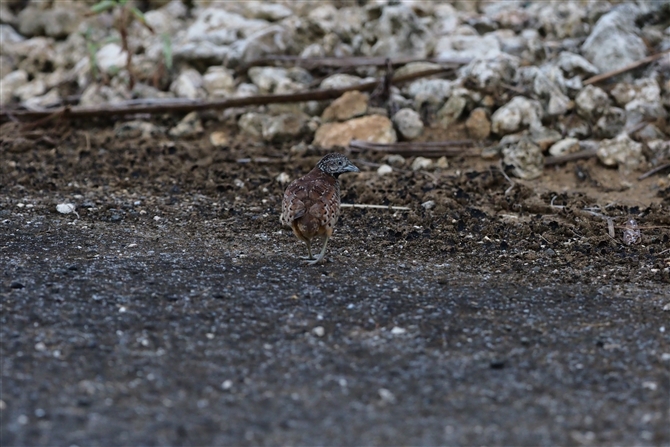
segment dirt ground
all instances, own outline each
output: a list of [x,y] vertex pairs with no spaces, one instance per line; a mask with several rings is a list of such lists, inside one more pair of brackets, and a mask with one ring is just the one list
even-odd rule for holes
[[[345,208],[323,264],[309,268],[300,262],[304,247],[278,223],[283,186],[275,178],[284,171],[293,179],[309,171],[324,152],[289,150],[295,142],[269,146],[248,140],[231,129],[209,125],[201,139],[187,140],[116,134],[109,123],[81,123],[76,126],[18,132],[12,123],[2,127],[0,157],[1,361],[0,444],[11,445],[474,445],[670,445],[670,181],[665,173],[641,181],[587,159],[548,169],[539,180],[507,182],[495,160],[452,157],[449,168],[427,172],[411,172],[410,161],[390,175],[379,177],[373,164],[383,162],[381,154],[366,152],[350,155],[363,172],[341,177],[344,203],[408,206],[411,210]],[[641,244],[622,243],[623,225],[632,217],[641,227]],[[231,134],[230,147],[215,149],[208,136],[218,129]],[[75,203],[78,215],[57,213],[57,203]],[[615,238],[608,235],[608,216],[615,225]],[[432,199],[436,205],[429,210],[421,205]]]

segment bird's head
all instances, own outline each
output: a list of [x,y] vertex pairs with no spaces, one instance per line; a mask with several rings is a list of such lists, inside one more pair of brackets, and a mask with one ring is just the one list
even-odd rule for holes
[[361,172],[348,158],[341,154],[337,153],[332,153],[325,156],[317,163],[317,167],[322,171],[336,178],[341,174],[349,172]]

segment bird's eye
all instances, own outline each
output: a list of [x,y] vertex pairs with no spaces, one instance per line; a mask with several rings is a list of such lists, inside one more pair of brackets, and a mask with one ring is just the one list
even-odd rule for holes
[[343,161],[341,160],[337,162],[339,163],[338,164],[341,166],[343,165]]

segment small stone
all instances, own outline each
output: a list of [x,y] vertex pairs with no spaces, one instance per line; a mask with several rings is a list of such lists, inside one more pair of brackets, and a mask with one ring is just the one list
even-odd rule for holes
[[469,85],[471,85],[479,91],[494,94],[498,91],[502,83],[512,83],[520,64],[519,58],[502,52],[500,55],[492,59],[487,60],[483,59],[474,59],[467,65],[461,68],[459,73],[461,78]]
[[523,136],[517,144],[512,143],[503,147],[503,159],[505,164],[513,167],[513,174],[517,177],[524,179],[533,179],[538,177],[542,174],[544,166],[544,159],[541,148],[536,144],[532,142],[528,136]]
[[386,403],[392,404],[396,403],[396,398],[394,394],[389,390],[384,388],[379,388],[378,393],[382,401]]
[[219,131],[215,131],[210,134],[210,141],[213,146],[219,148],[228,146],[230,142],[230,138],[226,132]]
[[559,54],[557,63],[560,68],[569,75],[585,74],[591,76],[598,74],[599,70],[596,67],[583,57],[575,53],[564,51]]
[[443,156],[439,158],[436,163],[435,166],[440,169],[446,169],[449,167],[449,163],[447,157],[445,156]]
[[360,84],[366,81],[358,76],[356,76],[340,73],[339,74],[335,74],[328,77],[323,80],[320,85],[320,89],[334,89],[345,88],[351,86]]
[[571,153],[577,152],[580,148],[579,141],[575,138],[566,138],[553,144],[549,149],[550,155],[555,156],[559,156]]
[[551,146],[555,143],[559,141],[562,137],[561,133],[556,130],[552,129],[548,127],[541,126],[539,127],[532,127],[530,133],[530,138],[532,142],[538,145],[543,152],[547,150]]
[[269,142],[279,142],[293,139],[301,135],[306,131],[306,127],[309,117],[302,113],[284,113],[276,116],[270,116],[262,122],[261,132],[264,139]]
[[283,172],[282,172],[274,179],[282,185],[287,183],[290,181],[290,177],[287,173]]
[[269,115],[253,112],[249,112],[242,115],[238,121],[238,126],[241,132],[254,136],[258,137],[262,136],[263,123],[270,118]]
[[465,123],[466,128],[470,137],[476,140],[484,140],[488,138],[491,132],[491,123],[488,116],[488,112],[483,108],[476,108],[471,113]]
[[607,107],[602,113],[602,114],[598,119],[594,127],[594,133],[601,138],[614,138],[620,134],[624,129],[626,122],[626,113],[623,109],[616,107]]
[[522,96],[517,96],[496,111],[491,118],[493,132],[499,135],[504,135],[516,132],[525,127],[542,127],[541,120],[543,114],[543,110],[541,105],[538,101],[529,99]]
[[206,97],[206,93],[204,89],[204,83],[202,75],[195,69],[187,69],[180,74],[177,78],[170,86],[170,91],[174,93],[178,97],[193,99],[203,98]]
[[397,154],[391,154],[384,157],[384,159],[389,165],[396,166],[401,166],[405,165],[406,161],[405,157],[401,155]]
[[408,96],[414,100],[414,109],[419,111],[424,104],[432,106],[435,110],[444,103],[445,99],[451,95],[454,82],[442,79],[419,79],[409,84],[407,88],[402,90]]
[[387,164],[382,164],[377,170],[377,174],[381,176],[388,174],[393,172],[393,168]]
[[115,135],[119,138],[128,139],[141,137],[144,138],[151,138],[164,133],[164,130],[150,122],[139,120],[132,120],[134,121],[121,122],[117,123],[114,128]]
[[433,160],[423,157],[416,157],[414,161],[412,163],[411,167],[413,171],[424,170],[431,168],[433,164]]
[[441,127],[447,128],[458,120],[467,106],[467,99],[462,96],[452,95],[441,109],[437,112],[437,118]]
[[619,166],[620,170],[629,171],[637,169],[644,160],[642,153],[642,144],[634,141],[625,132],[614,139],[602,140],[597,151],[597,155],[600,161],[607,166]]
[[232,380],[229,380],[229,379],[222,382],[221,387],[224,390],[229,390],[232,388],[233,384]]
[[46,346],[45,343],[41,342],[37,342],[34,347],[36,351],[42,352],[46,350]]
[[12,283],[11,281],[10,288],[13,289],[21,289],[25,287],[26,286],[22,283],[17,281],[13,281]]
[[410,140],[417,138],[423,131],[424,125],[418,113],[412,109],[408,108],[404,108],[396,112],[392,119],[399,132],[405,139]]
[[[421,204],[421,205],[424,209],[429,210],[435,207],[436,203],[435,201],[431,200],[430,200]],[[401,328],[394,327],[392,331],[393,334],[397,332],[393,332],[394,331],[397,329],[404,331],[399,333],[403,333],[406,331],[403,329],[399,329]]]
[[169,130],[169,135],[176,138],[193,137],[197,136],[204,132],[204,128],[197,112],[194,111],[188,114],[175,126]]
[[372,115],[346,121],[341,123],[325,123],[320,126],[316,132],[313,143],[314,145],[327,149],[332,148],[336,146],[345,147],[354,139],[378,143],[393,143],[397,141],[396,134],[391,121],[387,118],[379,115]]
[[323,337],[325,334],[325,330],[323,326],[317,326],[312,329],[313,334],[317,336],[318,337]]
[[493,59],[501,55],[501,50],[499,41],[493,34],[485,34],[484,36],[474,35],[449,35],[441,37],[437,40],[435,47],[435,54],[438,59],[451,59],[455,58],[476,59],[480,60]]
[[96,54],[96,59],[98,67],[107,74],[116,74],[121,68],[125,67],[127,60],[127,52],[123,51],[122,47],[115,43],[110,43],[105,45],[98,50]]
[[35,97],[40,96],[44,94],[46,90],[46,85],[42,78],[37,78],[23,85],[22,85],[14,90],[14,96],[18,97],[21,101],[25,101]]
[[[401,335],[406,333],[407,332],[406,329],[396,326],[394,326],[391,331],[391,334],[396,335]],[[433,204],[434,206],[434,201]],[[426,203],[428,203],[427,201]]]
[[576,97],[575,102],[578,113],[585,118],[590,119],[600,115],[610,106],[610,101],[606,92],[598,87],[591,85],[587,85]]
[[333,101],[324,111],[322,115],[322,119],[324,122],[335,121],[345,121],[352,118],[360,116],[365,114],[368,108],[369,95],[358,91],[353,90],[345,93],[340,97]]
[[71,203],[61,203],[56,206],[57,211],[62,214],[67,214],[71,213],[75,211],[75,205]]
[[234,71],[233,71],[220,66],[209,67],[202,79],[202,83],[204,88],[210,96],[217,97],[226,97],[232,95],[235,89]]
[[28,83],[28,75],[26,71],[22,70],[16,70],[6,75],[0,82],[0,105],[8,104],[11,101],[15,91],[20,87]]

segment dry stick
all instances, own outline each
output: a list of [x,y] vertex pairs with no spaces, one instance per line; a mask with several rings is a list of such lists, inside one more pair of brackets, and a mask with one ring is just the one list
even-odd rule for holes
[[397,143],[389,144],[373,143],[360,140],[352,140],[349,144],[349,148],[354,152],[359,152],[362,150],[370,150],[380,152],[412,156],[426,155],[429,156],[457,156],[461,155],[466,156],[478,156],[481,154],[477,151],[471,151],[461,146],[471,146],[473,143],[469,140],[416,143]]
[[[293,64],[311,69],[323,67],[333,68],[334,67],[339,68],[367,66],[387,66],[387,57],[324,57],[304,58],[297,56],[276,55],[253,61],[238,70],[239,73],[244,73],[250,68],[256,66],[262,66],[277,63]],[[390,63],[393,65],[403,65],[414,62],[430,62],[447,65],[465,65],[471,62],[472,58],[454,58],[438,59],[407,57],[391,59]]]
[[[62,113],[64,118],[81,118],[104,117],[133,114],[172,113],[180,113],[207,110],[222,110],[228,108],[281,103],[290,103],[317,100],[327,100],[337,98],[346,92],[355,90],[362,91],[371,91],[381,82],[376,80],[355,85],[337,89],[320,90],[278,95],[264,95],[209,101],[192,101],[188,103],[159,103],[147,105],[124,106],[108,105],[97,107],[65,107],[55,110],[33,111],[5,110],[0,108],[0,121],[8,118],[10,114],[19,119],[34,119]],[[394,80],[396,84],[446,72],[449,68],[438,68],[414,73],[399,77]]]
[[638,177],[638,180],[643,180],[665,169],[670,168],[670,162],[659,166],[645,173]]
[[412,209],[408,207],[399,206],[383,205],[358,204],[350,204],[342,203],[340,206],[344,208],[365,208],[380,209],[384,209],[402,211],[409,211]]
[[569,154],[557,156],[549,157],[546,158],[544,164],[546,166],[551,166],[581,159],[593,158],[597,154],[597,150],[591,149],[587,149],[583,150]]
[[646,57],[621,68],[615,70],[591,77],[584,81],[582,85],[587,85],[596,83],[637,68],[652,62],[666,55],[670,54],[670,49],[662,52]]

